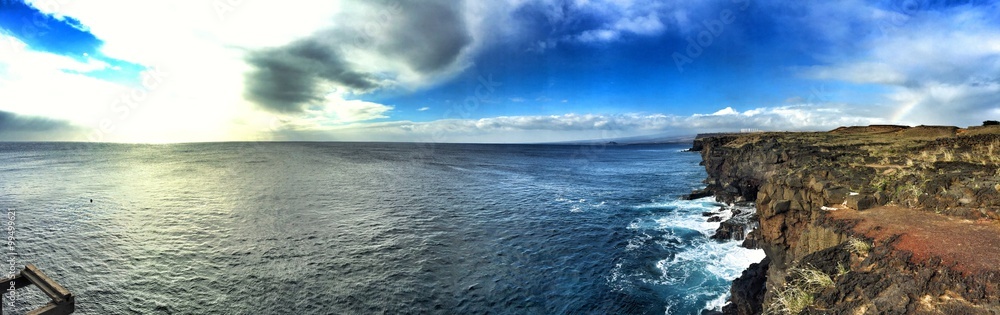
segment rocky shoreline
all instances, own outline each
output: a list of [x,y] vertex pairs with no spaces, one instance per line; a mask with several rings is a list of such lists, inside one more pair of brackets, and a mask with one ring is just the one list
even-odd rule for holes
[[885,126],[844,127],[829,132],[787,133],[716,134],[697,137],[691,151],[700,152],[707,174],[707,187],[689,197],[713,196],[726,204],[756,203],[756,213],[734,216],[722,224],[714,239],[744,239],[744,247],[764,249],[767,259],[751,266],[733,283],[730,302],[722,311],[729,314],[1000,314],[1000,272],[1000,250],[1000,126],[963,128],[939,126]]

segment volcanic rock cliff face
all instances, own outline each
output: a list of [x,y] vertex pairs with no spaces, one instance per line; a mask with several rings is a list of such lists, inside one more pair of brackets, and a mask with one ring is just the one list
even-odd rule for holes
[[733,285],[731,302],[723,311],[728,314],[788,313],[824,314],[1000,314],[1000,160],[1000,127],[981,128],[873,126],[843,128],[823,133],[765,133],[700,136],[695,149],[700,149],[708,176],[706,190],[723,202],[756,201],[758,227],[743,245],[763,248],[767,255],[764,262],[751,266]]

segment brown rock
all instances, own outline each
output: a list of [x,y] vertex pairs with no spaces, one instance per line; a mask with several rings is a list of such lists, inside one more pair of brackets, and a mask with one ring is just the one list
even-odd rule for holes
[[878,192],[874,194],[876,204],[879,205],[884,205],[888,203],[889,201],[889,197],[886,193],[882,192]]
[[850,191],[844,187],[835,187],[824,190],[824,196],[827,202],[834,204],[839,204],[844,202]]
[[740,241],[744,240],[746,228],[746,224],[734,218],[721,223],[719,228],[716,230],[715,234],[710,237],[711,239],[723,241],[732,240],[736,240]]
[[850,195],[846,197],[846,205],[851,208],[860,211],[868,209],[873,207],[876,203],[876,199],[870,195],[862,194],[855,195]]
[[689,194],[685,195],[680,198],[683,200],[693,200],[708,197],[713,195],[712,192],[705,189],[702,189],[693,191]]
[[762,191],[758,193],[757,205],[758,204],[768,204],[772,201],[770,197],[766,192]]
[[[783,287],[791,267],[805,265],[820,269],[831,276],[836,284],[815,295],[815,305],[806,309],[806,314],[990,314],[1000,309],[996,255],[997,242],[984,241],[984,236],[1000,234],[975,232],[973,236],[957,236],[996,226],[988,221],[940,220],[949,224],[962,224],[964,228],[946,233],[927,225],[929,218],[910,218],[920,214],[931,217],[950,216],[977,219],[1000,220],[1000,175],[995,172],[1000,165],[990,155],[1000,143],[1000,129],[986,133],[967,132],[955,136],[948,128],[919,127],[909,132],[896,132],[910,128],[903,126],[844,127],[830,133],[780,133],[726,134],[703,138],[702,158],[708,177],[706,184],[721,202],[757,201],[759,217],[751,219],[745,230],[757,229],[745,237],[744,246],[762,248],[771,262],[767,270],[763,293],[773,298],[774,292],[766,289]],[[743,280],[734,282],[734,298],[726,309],[729,314],[757,314],[764,299],[751,298],[763,286]],[[833,251],[823,248],[851,236],[872,239],[877,237],[865,233],[885,234],[865,256],[850,252],[849,262],[845,263],[843,250]],[[901,214],[887,213],[884,206],[875,211],[819,211],[818,207],[846,203],[851,190],[862,194],[850,197],[850,207],[861,210],[892,203],[917,208]],[[862,228],[870,221],[837,218],[848,214],[863,216],[885,216],[883,229]],[[718,233],[728,239],[742,234],[741,226],[729,224]],[[972,245],[983,246],[984,250],[966,250]],[[927,255],[944,250],[948,255]],[[810,232],[830,229],[829,233]],[[895,174],[887,174],[887,165]]]
[[789,211],[791,207],[791,201],[789,200],[779,200],[775,202],[774,201],[772,208],[772,215],[776,215],[784,213]]
[[822,181],[816,181],[814,180],[810,185],[810,186],[813,191],[818,193],[823,191],[826,187],[828,184],[828,182]]
[[787,186],[792,187],[794,188],[803,187],[803,185],[801,177],[795,176],[788,176],[786,180],[786,182]]
[[767,271],[770,265],[770,259],[766,258],[762,262],[753,264],[743,272],[741,276],[734,281],[731,290],[731,297],[729,303],[723,309],[723,314],[761,314],[763,310],[764,294],[766,293]]
[[800,199],[796,198],[797,199],[792,200],[790,206],[790,210],[793,211],[801,211],[805,210],[804,202]]
[[741,246],[748,249],[761,249],[761,240],[762,236],[761,235],[762,231],[760,229],[756,229],[748,233]]
[[789,188],[787,189],[782,189],[782,199],[784,199],[791,200],[795,198],[795,194],[796,190],[794,189]]

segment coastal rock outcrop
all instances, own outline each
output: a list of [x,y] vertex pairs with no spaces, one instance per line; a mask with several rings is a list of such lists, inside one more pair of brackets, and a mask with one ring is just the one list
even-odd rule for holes
[[[758,228],[746,236],[745,246],[765,250],[766,262],[752,266],[733,284],[731,304],[724,309],[725,314],[796,313],[825,314],[989,314],[1000,311],[1000,263],[992,266],[967,260],[991,261],[1000,251],[1000,171],[1000,127],[990,130],[932,126],[873,126],[839,128],[831,132],[791,133],[719,134],[697,138],[708,177],[706,190],[724,203],[755,202],[757,211],[751,220]],[[982,251],[955,259],[954,245],[990,241],[993,237],[941,237],[948,234],[959,235],[981,230],[984,236],[992,234],[997,243],[974,245]],[[716,237],[745,236],[736,224],[723,224]],[[787,306],[793,293],[810,303]],[[816,285],[813,280],[828,279]],[[901,216],[912,220],[897,220]]]
[[[752,209],[746,208],[746,204],[729,210],[732,215],[729,219],[720,222],[720,226],[710,238],[721,241],[734,240],[739,241],[743,241],[751,231],[757,228],[756,212]],[[711,217],[708,222],[714,222]]]
[[767,279],[767,272],[770,262],[769,258],[765,258],[763,261],[753,264],[743,272],[741,276],[734,280],[730,292],[731,296],[730,301],[732,302],[723,307],[723,314],[758,314],[762,313],[764,300],[765,288],[765,283]]

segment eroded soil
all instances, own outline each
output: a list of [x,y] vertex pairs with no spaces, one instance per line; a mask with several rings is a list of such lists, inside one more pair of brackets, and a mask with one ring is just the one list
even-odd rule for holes
[[904,250],[912,253],[912,263],[920,263],[935,258],[941,259],[942,264],[966,274],[975,274],[1000,271],[1000,225],[993,221],[976,221],[937,214],[932,212],[893,206],[884,206],[862,211],[857,211],[847,208],[828,212],[833,219],[855,221],[853,231],[870,239],[879,245],[892,240],[891,246],[898,250]]

